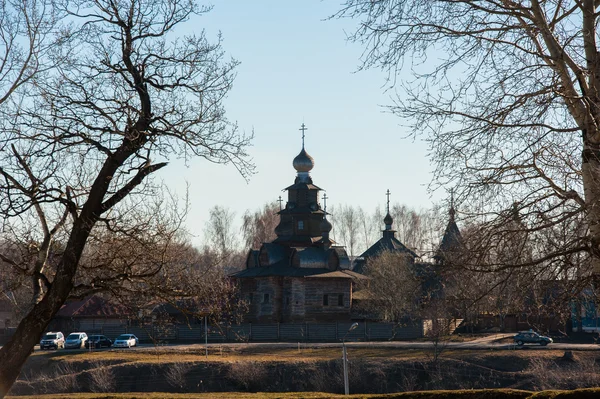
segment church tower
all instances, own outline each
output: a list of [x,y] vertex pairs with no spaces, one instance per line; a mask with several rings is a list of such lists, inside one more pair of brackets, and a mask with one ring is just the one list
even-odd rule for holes
[[284,189],[288,194],[288,199],[285,208],[279,212],[280,222],[275,231],[277,238],[274,243],[292,247],[311,247],[322,240],[322,222],[326,220],[324,211],[319,202],[319,193],[322,189],[314,185],[310,173],[314,166],[314,159],[305,151],[304,138],[304,133],[307,128],[302,123],[302,148],[300,152],[294,159],[292,164],[297,173],[294,184]]
[[459,252],[463,247],[463,243],[462,236],[455,220],[454,196],[452,192],[451,197],[449,213],[449,219],[443,236],[437,251],[434,256],[434,258],[436,265],[442,265],[451,261],[451,257]]
[[280,222],[275,229],[277,238],[271,242],[262,243],[259,249],[250,249],[246,263],[246,268],[230,276],[239,282],[241,296],[248,301],[249,311],[246,317],[247,321],[269,322],[350,320],[353,286],[355,280],[366,278],[350,271],[350,260],[344,248],[336,245],[329,235],[333,225],[327,220],[326,204],[327,196],[323,195],[323,209],[319,201],[319,193],[322,189],[314,185],[310,173],[314,166],[314,160],[306,151],[304,141],[306,126],[302,123],[302,150],[293,160],[292,164],[296,172],[294,184],[286,188],[288,195],[285,207],[279,207]]
[[382,232],[382,237],[362,254],[355,259],[353,270],[358,273],[364,273],[366,264],[370,258],[374,258],[386,251],[406,254],[410,262],[413,263],[418,256],[412,250],[407,247],[396,238],[396,230],[393,229],[393,219],[390,213],[390,203],[389,199],[391,194],[388,188],[386,192],[387,202],[386,208],[387,212],[383,220],[385,228]]

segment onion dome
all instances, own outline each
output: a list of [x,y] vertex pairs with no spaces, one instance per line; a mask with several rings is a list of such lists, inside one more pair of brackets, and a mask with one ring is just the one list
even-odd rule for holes
[[301,152],[295,157],[293,161],[293,165],[294,169],[298,172],[309,172],[314,166],[314,161],[312,157],[308,155],[304,148],[302,148]]
[[322,218],[324,219],[320,222],[320,231],[324,233],[329,233],[332,229],[332,225],[326,218]]
[[384,219],[384,223],[386,226],[386,228],[391,228],[392,222],[393,224],[393,219],[389,212],[388,212]]
[[285,229],[282,222],[280,222],[276,227],[274,231],[277,236],[279,237],[285,234]]

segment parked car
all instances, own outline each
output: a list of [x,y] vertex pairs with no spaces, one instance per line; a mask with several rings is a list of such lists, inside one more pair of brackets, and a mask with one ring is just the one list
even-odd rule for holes
[[86,342],[88,338],[86,333],[84,332],[74,332],[68,335],[65,341],[65,348],[84,348]]
[[532,330],[522,331],[518,333],[518,334],[514,336],[514,341],[517,345],[521,346],[526,343],[534,343],[542,345],[540,346],[545,346],[550,343],[553,343],[553,339],[549,337],[541,335],[536,332]]
[[127,348],[138,345],[138,339],[135,335],[131,334],[121,334],[121,335],[117,337],[114,341],[113,346],[116,347],[127,347]]
[[110,347],[112,346],[112,342],[110,339],[103,335],[97,335],[96,334],[88,336],[88,340],[85,343],[85,348],[95,348]]
[[49,349],[57,349],[65,347],[65,341],[64,336],[62,332],[47,332],[42,338],[40,342],[40,350]]

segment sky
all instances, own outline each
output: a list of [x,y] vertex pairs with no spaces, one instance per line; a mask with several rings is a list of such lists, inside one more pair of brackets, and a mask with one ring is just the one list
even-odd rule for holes
[[301,149],[301,124],[306,123],[306,150],[315,159],[315,166],[311,173],[314,183],[327,191],[328,205],[351,204],[372,212],[377,206],[385,206],[387,188],[391,191],[391,202],[404,204],[416,208],[426,208],[446,197],[442,192],[428,193],[427,186],[431,179],[432,167],[427,156],[427,143],[406,137],[408,133],[407,122],[385,111],[384,106],[392,103],[393,91],[386,91],[385,83],[386,73],[378,70],[357,71],[363,47],[346,40],[347,34],[353,31],[357,21],[333,19],[327,20],[339,7],[339,0],[268,1],[223,0],[215,2],[212,12],[194,18],[185,24],[185,29],[205,29],[208,37],[214,39],[219,31],[223,34],[223,47],[227,54],[241,62],[233,88],[225,102],[228,120],[237,122],[241,131],[255,134],[249,153],[256,165],[256,173],[247,183],[232,165],[215,165],[201,159],[173,162],[161,172],[160,178],[178,195],[184,195],[188,186],[190,206],[187,225],[194,244],[201,245],[210,207],[217,205],[233,210],[239,219],[245,210],[260,208],[264,203],[287,197],[282,189],[292,184],[295,177],[292,161]]

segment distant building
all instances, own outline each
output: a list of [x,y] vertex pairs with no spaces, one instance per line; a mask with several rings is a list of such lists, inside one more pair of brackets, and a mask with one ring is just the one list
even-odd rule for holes
[[[304,149],[304,137],[301,152],[293,159],[293,166],[297,173],[294,184],[285,189],[288,193],[288,199],[284,208],[280,209],[280,222],[275,231],[277,237],[273,242],[263,243],[260,249],[249,250],[245,269],[230,276],[239,282],[242,296],[250,304],[246,321],[263,322],[326,321],[350,321],[353,286],[356,280],[367,278],[350,270],[350,261],[345,249],[328,237],[333,225],[327,220],[326,203],[327,196],[323,196],[323,208],[319,200],[319,193],[322,189],[314,185],[310,173],[314,166],[314,160]],[[301,128],[304,134],[304,123]]]
[[[454,210],[451,206],[449,223],[433,263],[421,263],[417,254],[397,239],[389,209],[389,190],[387,212],[384,221],[385,227],[381,238],[351,263],[344,247],[338,245],[328,236],[333,226],[327,219],[326,204],[327,196],[323,196],[323,207],[320,202],[319,192],[323,190],[314,184],[310,174],[314,166],[314,159],[305,151],[303,139],[302,149],[292,162],[297,173],[294,184],[286,188],[288,199],[284,207],[279,210],[280,222],[275,231],[277,237],[274,241],[262,244],[259,249],[251,249],[248,254],[245,269],[230,276],[239,283],[241,296],[249,305],[246,322],[348,321],[357,317],[362,318],[361,313],[352,313],[353,295],[359,280],[367,280],[365,272],[369,259],[373,259],[384,251],[399,252],[406,255],[408,262],[413,265],[422,280],[424,295],[443,295],[439,269],[460,240],[460,232],[454,220]],[[357,300],[368,300],[369,292],[357,292]]]
[[98,295],[91,295],[81,299],[74,299],[66,302],[57,313],[49,325],[48,330],[55,331],[96,331],[104,328],[121,326],[128,324],[129,319],[135,316],[130,314],[130,310],[118,302],[110,301]]
[[[447,287],[451,285],[452,276],[445,272],[444,266],[450,266],[455,257],[462,249],[462,237],[454,218],[455,210],[451,203],[449,221],[439,246],[434,256],[434,262],[423,262],[417,254],[396,238],[396,232],[393,228],[393,219],[390,213],[389,202],[389,189],[387,195],[387,213],[384,219],[384,228],[381,238],[354,260],[353,271],[363,274],[368,274],[368,267],[369,263],[385,252],[389,252],[404,255],[404,259],[413,270],[421,285],[421,297],[414,297],[415,303],[424,304],[432,299],[443,298],[447,295]],[[373,307],[361,302],[374,299],[378,294],[367,289],[355,293],[355,297],[358,307],[372,309],[365,317],[374,319]],[[456,314],[456,310],[448,309],[448,313]]]
[[391,252],[400,253],[405,255],[409,263],[414,264],[417,258],[417,254],[402,243],[395,237],[397,231],[392,229],[393,219],[390,214],[389,205],[389,197],[390,193],[388,189],[387,196],[387,213],[384,219],[385,228],[382,232],[382,237],[354,260],[353,271],[364,274],[368,260],[377,257],[384,251]]

